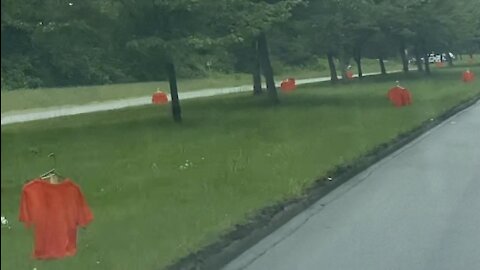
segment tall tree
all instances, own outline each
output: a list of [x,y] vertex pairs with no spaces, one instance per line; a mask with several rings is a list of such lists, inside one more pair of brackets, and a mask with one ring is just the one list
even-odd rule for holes
[[267,89],[268,94],[274,102],[278,102],[278,96],[274,80],[273,71],[270,60],[268,46],[266,36],[264,32],[260,32],[258,39],[258,48],[261,67],[264,73],[266,81]]
[[258,46],[258,39],[254,39],[252,42],[253,59],[252,63],[253,67],[252,69],[253,85],[253,91],[254,95],[258,95],[262,93],[261,72],[261,68],[259,51]]
[[391,41],[395,44],[403,66],[403,72],[408,73],[409,69],[407,51],[408,44],[413,36],[414,34],[410,28],[410,22],[413,18],[409,7],[420,0],[375,0],[375,4],[377,11],[377,23],[380,28],[382,33],[386,35],[387,39]]
[[[256,55],[253,57],[248,57],[248,59],[253,59],[254,63],[250,65],[254,80],[254,89],[258,87],[259,79],[257,75],[258,68],[257,61],[260,65],[260,69],[265,78],[267,89],[269,96],[274,103],[278,103],[278,96],[276,87],[274,81],[274,74],[270,59],[270,54],[267,39],[267,33],[273,26],[285,21],[290,17],[293,9],[300,4],[304,2],[303,0],[269,0],[261,1],[239,0],[229,1],[228,11],[227,9],[217,13],[224,15],[219,20],[225,25],[230,25],[234,28],[228,29],[229,33],[234,33],[242,39],[245,43],[252,42],[255,44],[256,50],[250,50]],[[260,92],[256,89],[256,93]]]
[[[288,17],[289,11],[297,1],[290,0],[275,3],[257,2],[245,0],[205,0],[201,1],[193,0],[170,1],[164,0],[125,0],[124,11],[126,19],[126,24],[133,25],[135,36],[129,43],[130,47],[143,51],[148,55],[155,56],[158,61],[167,63],[171,91],[172,97],[176,95],[176,88],[171,85],[177,81],[173,71],[176,62],[187,63],[191,56],[202,51],[207,51],[215,47],[223,47],[236,43],[244,43],[252,40],[255,36],[260,35],[258,46],[262,68],[267,76],[267,84],[271,84],[273,77],[269,63],[267,46],[265,36],[260,34],[268,25]],[[179,99],[172,99],[172,111],[174,118],[177,122],[181,120]],[[276,90],[274,85],[269,87],[272,98],[276,99]],[[283,12],[284,16],[275,16],[277,12]]]
[[334,65],[332,59],[334,54],[338,57],[343,79],[346,78],[347,67],[352,56],[357,64],[359,73],[362,74],[361,63],[362,53],[365,43],[368,39],[377,29],[375,17],[372,13],[373,7],[370,0],[360,1],[347,1],[325,0],[323,1],[310,1],[308,7],[294,17],[308,22],[308,27],[304,32],[312,37],[314,45],[318,47],[318,51],[324,53],[329,61],[329,65],[331,69],[331,77],[332,81],[336,81],[336,75],[333,69]]
[[378,30],[375,34],[372,35],[365,45],[364,53],[366,57],[376,59],[378,59],[380,68],[381,74],[385,75],[387,72],[385,65],[385,59],[390,58],[395,56],[397,52],[396,46],[393,41],[386,36],[382,31]]
[[[449,51],[454,45],[461,41],[470,39],[475,32],[475,24],[472,24],[478,16],[478,1],[472,0],[460,0],[456,1],[442,0],[379,0],[382,6],[382,10],[386,11],[379,22],[383,30],[400,43],[400,51],[403,52],[407,43],[413,46],[419,70],[424,69],[426,74],[430,74],[430,68],[428,60],[429,54],[433,52],[438,53]],[[420,66],[422,57],[424,60],[424,67]],[[405,59],[405,57],[402,52],[402,58]]]

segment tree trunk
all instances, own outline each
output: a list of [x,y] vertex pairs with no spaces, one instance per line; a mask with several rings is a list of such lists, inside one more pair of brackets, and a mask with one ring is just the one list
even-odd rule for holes
[[409,72],[408,61],[405,52],[405,44],[402,42],[399,49],[400,54],[403,66],[403,70],[406,74],[407,73]]
[[256,38],[253,42],[253,51],[254,57],[252,74],[253,78],[253,91],[254,95],[258,95],[262,94],[261,75],[260,61],[259,56],[258,45],[258,41]]
[[387,74],[385,66],[383,57],[380,57],[379,60],[380,67],[381,69],[381,73],[382,75],[386,75]]
[[362,79],[363,77],[363,73],[361,63],[361,58],[354,57],[356,58],[354,59],[356,63],[357,67],[358,74],[358,78]]
[[[414,50],[415,55],[417,68],[419,72],[423,72],[423,64],[421,59],[421,57],[422,59],[421,54],[418,48],[416,46]],[[425,59],[425,61],[428,61],[428,59]]]
[[363,73],[361,63],[361,48],[359,47],[355,49],[354,50],[354,61],[356,62],[358,74],[358,78],[362,79],[363,77]]
[[267,41],[265,33],[262,32],[259,36],[258,42],[258,46],[260,57],[261,68],[264,74],[266,82],[267,88],[267,92],[273,102],[277,103],[279,101],[278,98],[277,90],[275,85],[273,71],[270,60]]
[[449,67],[453,67],[454,66],[452,57],[451,57],[449,52],[447,52],[446,55],[447,60],[448,64]]
[[334,61],[333,53],[329,52],[328,54],[327,52],[327,56],[330,72],[331,78],[331,82],[334,83],[336,83],[338,81],[338,77]]
[[423,54],[426,56],[424,56],[425,58],[425,71],[427,75],[430,75],[431,74],[430,69],[429,57],[428,53]]
[[170,89],[171,98],[172,110],[173,117],[174,121],[178,123],[182,121],[181,113],[181,109],[179,100],[178,95],[177,81],[176,77],[175,68],[174,64],[172,62],[168,62],[166,65],[166,71],[168,76]]

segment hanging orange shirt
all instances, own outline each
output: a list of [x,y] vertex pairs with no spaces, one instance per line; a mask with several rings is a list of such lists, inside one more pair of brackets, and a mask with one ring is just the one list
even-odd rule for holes
[[388,97],[394,106],[399,107],[403,106],[403,93],[402,88],[397,86],[389,90],[388,95]]
[[280,86],[283,91],[286,92],[290,92],[295,90],[296,88],[296,82],[294,78],[289,78],[282,81]]
[[349,80],[353,80],[354,76],[353,78],[353,72],[352,71],[348,71],[347,70],[346,75]]
[[463,77],[462,78],[464,82],[470,82],[474,80],[475,79],[474,74],[474,73],[470,71],[467,71],[463,73]]
[[152,103],[155,104],[168,104],[168,99],[167,95],[164,92],[158,91],[152,95]]
[[412,97],[410,92],[406,89],[402,87],[397,86],[391,89],[390,89],[388,93],[388,97],[394,106],[399,107],[410,105],[412,102]]
[[38,259],[50,259],[76,255],[77,228],[79,226],[86,226],[89,222],[93,220],[93,215],[90,210],[78,185],[69,179],[67,179],[57,184],[53,184],[47,181],[39,179],[35,179],[24,185],[21,196],[20,211],[20,221],[24,222],[27,227],[33,226],[35,237],[35,244],[33,256]]

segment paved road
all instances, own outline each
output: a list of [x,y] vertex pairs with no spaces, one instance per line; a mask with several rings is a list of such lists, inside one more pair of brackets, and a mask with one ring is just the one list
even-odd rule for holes
[[[96,112],[120,109],[129,107],[140,106],[151,104],[151,96],[143,96],[145,97],[132,98],[117,100],[102,102],[91,103],[82,105],[67,105],[63,106],[17,111],[7,112],[1,114],[1,125],[11,124],[52,118],[73,115]],[[181,100],[214,96],[235,93],[252,91],[252,85],[243,85],[245,86],[230,87],[224,88],[206,89],[195,91],[179,93],[179,97]],[[314,78],[297,80],[298,85],[321,82],[330,80],[330,77],[322,77],[320,78]],[[366,73],[365,76],[376,75],[380,73]],[[400,71],[393,71],[390,73],[398,72]],[[168,95],[169,101],[170,99],[170,95]],[[276,84],[279,86],[280,82]]]
[[251,270],[436,270],[480,270],[480,102],[460,113],[340,187],[321,200],[226,266],[224,270],[246,269]]

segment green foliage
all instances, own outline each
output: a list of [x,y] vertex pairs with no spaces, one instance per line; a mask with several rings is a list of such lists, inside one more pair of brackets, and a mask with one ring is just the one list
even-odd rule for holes
[[252,60],[251,42],[262,30],[268,34],[271,57],[276,68],[287,66],[301,67],[314,65],[316,57],[324,58],[326,53],[331,53],[341,60],[342,69],[354,54],[376,58],[394,56],[402,43],[408,48],[416,47],[426,52],[437,51],[452,51],[456,53],[474,53],[480,51],[480,2],[476,0],[374,0],[352,1],[325,0],[319,1],[285,0],[124,0],[120,1],[106,0],[60,1],[52,0],[1,0],[2,89],[117,83],[122,82],[166,79],[164,68],[166,61],[175,61],[179,77],[189,78],[201,76],[213,72],[250,72]]
[[65,85],[101,84],[121,81],[128,77],[122,69],[118,53],[115,47],[111,45],[113,17],[106,16],[106,4],[99,10],[97,1],[68,2],[50,1],[8,1],[2,1],[2,89]]
[[44,82],[39,78],[34,76],[34,69],[29,58],[21,55],[17,55],[17,56],[2,60],[1,75],[1,88],[4,89],[27,88],[31,88],[40,87]]

